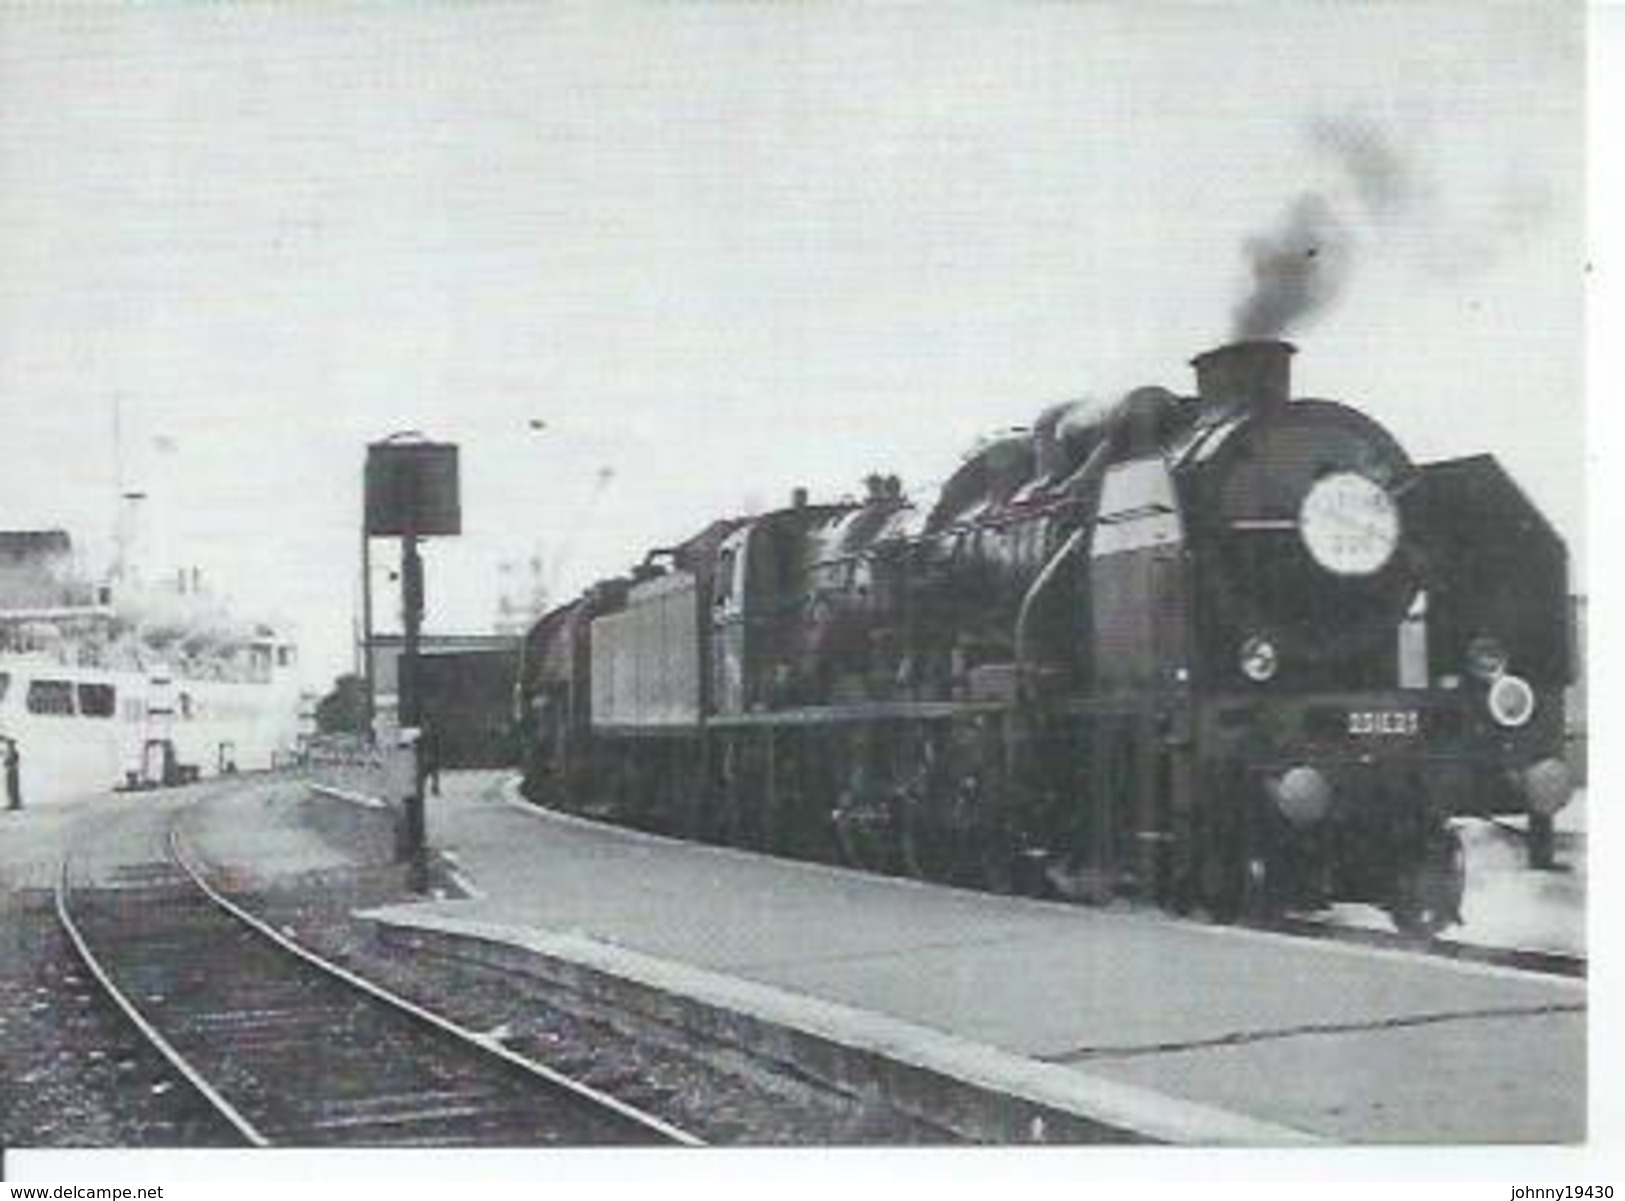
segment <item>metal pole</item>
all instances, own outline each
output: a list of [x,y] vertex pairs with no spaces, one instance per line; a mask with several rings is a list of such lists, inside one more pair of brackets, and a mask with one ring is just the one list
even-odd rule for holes
[[416,535],[409,533],[402,536],[401,549],[403,612],[403,647],[398,670],[398,691],[399,726],[403,732],[412,731],[415,737],[410,748],[413,764],[409,776],[412,785],[405,800],[406,846],[410,869],[409,887],[418,892],[426,892],[428,886],[426,820],[421,763],[421,722],[419,684],[419,663],[424,594],[422,563]]
[[122,444],[121,396],[115,391],[112,397],[112,442],[115,489],[114,558],[112,575],[121,588],[124,582],[125,556],[126,490]]
[[371,538],[367,530],[364,516],[361,537],[361,580],[362,596],[361,651],[364,682],[364,714],[365,724],[363,735],[366,746],[374,746],[376,741],[376,682],[374,662],[373,630],[372,579],[370,560]]
[[422,561],[415,536],[403,535],[401,542],[401,568],[403,603],[403,651],[400,664],[398,686],[399,724],[403,729],[418,726],[420,714],[416,674],[421,644],[421,628],[423,609]]

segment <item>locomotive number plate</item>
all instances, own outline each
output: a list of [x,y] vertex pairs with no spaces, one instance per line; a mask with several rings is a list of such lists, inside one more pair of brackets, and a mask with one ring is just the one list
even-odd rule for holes
[[1415,710],[1365,710],[1347,712],[1347,733],[1352,736],[1414,736],[1420,732],[1420,713]]

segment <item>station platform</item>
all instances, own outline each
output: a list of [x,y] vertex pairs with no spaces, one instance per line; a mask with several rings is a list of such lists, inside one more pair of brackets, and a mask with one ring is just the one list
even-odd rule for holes
[[382,937],[431,952],[463,956],[531,973],[790,1064],[848,1088],[882,1090],[889,1100],[979,1138],[1269,1145],[1308,1143],[1574,1143],[1586,1130],[1586,982],[1394,951],[952,889],[661,838],[533,808],[499,775],[448,776],[443,796],[430,801],[431,842],[447,854],[469,896],[372,910]]

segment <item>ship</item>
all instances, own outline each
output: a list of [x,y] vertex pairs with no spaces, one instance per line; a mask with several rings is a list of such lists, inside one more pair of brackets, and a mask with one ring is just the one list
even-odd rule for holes
[[63,530],[0,530],[0,762],[0,807],[27,807],[116,791],[176,786],[214,775],[278,768],[296,759],[303,734],[296,644],[268,623],[236,619],[222,600],[204,587],[199,572],[182,572],[160,584],[144,582],[117,568],[99,582],[79,569],[70,536]]

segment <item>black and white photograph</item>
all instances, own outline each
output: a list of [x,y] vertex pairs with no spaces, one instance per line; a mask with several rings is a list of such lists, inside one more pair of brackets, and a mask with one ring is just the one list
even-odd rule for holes
[[159,1181],[179,1150],[236,1177],[341,1153],[358,1178],[483,1163],[545,1181],[570,1152],[856,1149],[937,1157],[989,1145],[1086,1174],[1126,1147],[1154,1165],[1178,1148],[1267,1154],[1427,1148],[1506,1183],[1551,1183],[1510,1169],[1598,1145],[1588,923],[1588,539],[1587,384],[1587,9],[1579,3],[852,4],[168,3],[0,3],[0,1179]]

